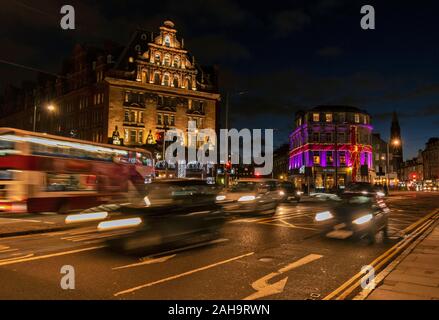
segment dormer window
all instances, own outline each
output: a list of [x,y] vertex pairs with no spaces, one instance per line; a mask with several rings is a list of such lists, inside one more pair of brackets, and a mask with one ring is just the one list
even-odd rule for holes
[[170,41],[170,37],[169,36],[165,36],[164,43],[164,44],[166,47],[170,47],[171,43]]

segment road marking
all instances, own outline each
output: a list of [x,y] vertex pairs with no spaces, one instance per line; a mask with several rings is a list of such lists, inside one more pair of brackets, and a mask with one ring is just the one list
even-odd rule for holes
[[13,249],[8,249],[2,250],[1,249],[0,254],[4,253],[15,252],[13,251],[17,251],[20,249],[15,249],[17,248]]
[[4,261],[7,265],[7,262],[15,262],[13,261],[18,260],[31,257],[35,255],[32,253],[30,254],[25,255],[18,257],[8,258],[0,260],[0,266],[4,264],[3,263]]
[[158,258],[148,258],[141,262],[136,263],[122,266],[112,268],[112,270],[117,270],[129,268],[146,265],[160,263],[165,262],[171,259],[177,255],[175,254],[171,255]]
[[221,238],[219,239],[213,240],[211,241],[198,243],[180,248],[170,250],[154,254],[148,257],[144,258],[145,259],[157,257],[165,255],[167,255],[180,252],[202,247],[214,244],[216,244],[229,241],[229,239]]
[[92,247],[74,250],[44,255],[40,256],[36,256],[25,258],[20,258],[16,260],[12,261],[0,261],[0,266],[8,265],[13,264],[32,261],[51,258],[66,255],[72,254],[89,251],[96,250],[106,247],[104,246],[94,246],[96,247]]
[[255,281],[251,285],[256,292],[245,298],[242,300],[253,300],[272,295],[282,293],[286,284],[288,280],[288,276],[284,278],[279,281],[269,285],[268,281],[274,277],[282,274],[304,265],[310,263],[323,257],[322,255],[314,254],[310,254],[296,261],[291,263],[275,272],[273,272]]
[[306,227],[295,226],[291,226],[284,224],[275,223],[265,222],[259,222],[259,224],[261,224],[273,226],[277,226],[289,228],[305,229],[306,230],[318,231],[318,229]]
[[250,256],[254,254],[254,252],[249,253],[238,256],[225,260],[212,264],[199,268],[195,269],[179,274],[172,276],[156,281],[148,283],[132,288],[122,291],[118,292],[114,294],[115,297],[118,296],[134,292],[144,288],[167,282],[173,280],[193,274],[199,272],[209,269],[240,259]]

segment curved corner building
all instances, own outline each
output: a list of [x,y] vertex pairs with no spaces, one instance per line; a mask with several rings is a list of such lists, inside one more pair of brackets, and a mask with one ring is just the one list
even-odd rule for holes
[[290,154],[289,167],[296,185],[307,185],[309,180],[310,186],[316,190],[329,190],[337,187],[342,188],[350,182],[355,181],[370,181],[369,171],[372,166],[372,151],[371,140],[373,128],[370,123],[370,116],[366,111],[350,106],[318,106],[309,110],[296,112],[295,129],[290,135]]

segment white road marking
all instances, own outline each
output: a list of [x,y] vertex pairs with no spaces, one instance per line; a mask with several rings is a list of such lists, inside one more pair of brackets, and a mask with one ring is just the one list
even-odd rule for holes
[[168,261],[170,259],[171,259],[177,255],[175,254],[171,255],[158,258],[148,258],[140,262],[128,265],[117,267],[112,268],[112,270],[117,270],[129,268],[146,265],[160,263]]
[[229,241],[229,239],[221,238],[219,239],[213,240],[211,241],[198,243],[180,248],[170,250],[154,254],[148,257],[144,258],[145,259],[162,256],[189,250],[192,249],[198,248],[214,244],[216,244],[224,242]]
[[7,265],[8,263],[9,262],[13,262],[17,260],[28,258],[34,256],[34,254],[32,253],[30,254],[25,255],[18,257],[8,258],[0,260],[0,266],[3,265],[4,261]]
[[242,300],[253,300],[272,295],[282,293],[287,282],[288,278],[287,276],[279,281],[269,285],[268,281],[274,277],[282,274],[304,265],[324,257],[321,255],[314,254],[310,254],[292,263],[291,263],[275,272],[269,274],[259,279],[252,283],[253,289],[257,291]]
[[96,250],[106,247],[104,246],[94,246],[96,247],[92,247],[74,250],[61,252],[50,254],[38,256],[29,257],[23,258],[19,258],[15,260],[11,261],[0,261],[0,266],[8,265],[13,264],[32,261],[51,258],[66,255],[72,254],[89,251]]
[[173,280],[193,274],[199,272],[209,269],[240,259],[250,256],[254,254],[254,251],[249,253],[238,256],[225,260],[212,264],[199,268],[195,269],[179,274],[169,277],[156,281],[148,283],[132,288],[118,292],[114,294],[115,297],[118,296],[134,292],[144,288],[167,282]]

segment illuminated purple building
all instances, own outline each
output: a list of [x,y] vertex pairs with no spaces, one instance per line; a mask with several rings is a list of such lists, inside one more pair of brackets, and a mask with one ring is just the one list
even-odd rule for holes
[[371,144],[372,128],[370,124],[370,116],[367,112],[351,106],[318,106],[309,110],[296,112],[295,129],[290,135],[290,149],[289,168],[297,185],[307,184],[306,175],[310,176],[310,183],[316,190],[331,189],[337,186],[343,188],[347,183],[351,182],[354,174],[357,180],[369,180],[369,171],[372,166],[372,148]]

